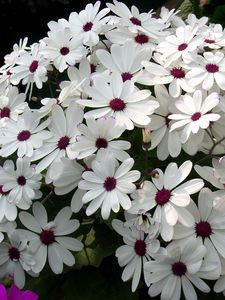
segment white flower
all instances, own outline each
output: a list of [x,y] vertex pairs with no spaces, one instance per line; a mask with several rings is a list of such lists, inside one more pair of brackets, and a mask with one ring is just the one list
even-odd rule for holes
[[30,157],[33,155],[34,149],[40,148],[45,140],[49,139],[52,135],[48,130],[44,130],[50,122],[50,118],[40,123],[40,115],[37,111],[33,112],[27,108],[23,114],[19,116],[17,121],[9,119],[6,127],[0,130],[0,144],[3,146],[0,150],[0,156],[7,157],[17,151],[17,156],[20,157],[26,156]]
[[204,42],[203,46],[206,47],[213,49],[219,49],[225,46],[225,34],[223,29],[221,25],[219,24],[210,24],[207,28],[203,27],[201,31],[200,32],[201,34],[204,38]]
[[219,102],[218,93],[213,93],[209,94],[205,99],[202,99],[204,96],[200,90],[196,90],[193,95],[193,97],[189,95],[185,95],[179,100],[175,102],[176,108],[182,113],[178,114],[171,114],[168,118],[172,120],[177,120],[171,126],[171,131],[184,126],[181,135],[181,142],[184,143],[188,140],[191,133],[196,134],[200,129],[205,129],[210,126],[210,122],[217,121],[220,117],[220,115],[215,113],[211,113],[212,108],[216,107]]
[[[32,203],[32,200],[42,197],[42,193],[39,191],[41,184],[42,175],[36,172],[34,165],[30,165],[30,160],[27,156],[22,158],[18,158],[16,162],[16,170],[12,160],[7,160],[4,164],[0,171],[0,175],[2,187],[2,191],[7,194],[7,201],[14,204],[21,209],[29,209]],[[10,208],[10,204],[7,208],[15,210],[15,207]]]
[[[0,221],[0,244],[4,239],[4,234],[2,233],[7,233],[7,235],[13,234],[11,233],[15,230],[16,226],[16,223],[14,222],[11,221],[13,220],[8,221],[4,219]],[[0,210],[2,208],[1,206]],[[2,199],[1,200],[2,202]]]
[[76,12],[72,12],[69,17],[69,25],[72,33],[75,39],[80,38],[81,38],[82,41],[84,45],[91,46],[95,46],[99,41],[99,34],[103,33],[103,28],[107,21],[108,21],[109,17],[105,17],[108,13],[110,11],[107,7],[99,11],[100,6],[101,2],[100,1],[96,1],[94,5],[90,3],[86,5],[85,10],[82,10],[78,15]]
[[93,116],[96,118],[112,116],[116,118],[116,123],[121,126],[125,126],[128,130],[132,130],[134,128],[134,124],[138,126],[144,126],[150,123],[150,116],[159,105],[156,101],[150,100],[150,90],[137,90],[134,85],[133,81],[127,81],[123,82],[121,76],[117,73],[113,73],[110,78],[110,84],[108,84],[105,78],[99,77],[94,80],[94,86],[86,89],[88,94],[92,97],[92,100],[78,100],[77,102],[88,107],[92,107],[96,109],[90,111],[85,114],[85,117]]
[[22,289],[25,284],[25,272],[23,271],[28,271],[31,276],[32,274],[32,269],[36,263],[34,257],[30,254],[28,250],[27,243],[25,240],[20,238],[14,231],[9,237],[9,241],[6,241],[0,244],[0,276],[3,277],[8,274],[12,276],[16,285]]
[[78,125],[78,129],[82,135],[77,137],[77,142],[73,146],[73,150],[79,153],[76,159],[81,159],[87,157],[91,155],[100,149],[104,148],[112,154],[112,156],[121,161],[123,161],[129,157],[128,153],[124,151],[130,149],[131,145],[129,142],[122,140],[113,140],[120,137],[125,130],[125,128],[117,125],[115,118],[110,117],[106,119],[103,118],[96,120],[93,118],[87,118],[86,121],[87,125],[83,124],[82,123]]
[[128,210],[131,206],[131,202],[128,194],[132,193],[136,188],[134,182],[140,178],[140,172],[135,170],[129,171],[133,167],[134,161],[132,158],[125,159],[119,167],[116,159],[102,149],[102,151],[99,151],[97,159],[94,160],[91,165],[92,171],[87,171],[82,174],[82,178],[85,179],[79,182],[79,188],[87,191],[83,197],[82,200],[84,204],[90,202],[86,212],[88,216],[92,214],[97,211],[97,209],[101,207],[101,212],[103,219],[108,219],[110,215],[111,210],[118,212],[120,208],[120,204],[124,210]]
[[201,179],[192,179],[180,185],[179,184],[186,179],[191,171],[192,167],[191,161],[186,161],[178,168],[177,163],[170,163],[167,167],[164,173],[159,169],[154,169],[155,176],[151,178],[153,182],[148,181],[144,181],[140,189],[135,192],[131,195],[134,200],[131,207],[128,212],[133,214],[137,214],[142,210],[149,211],[156,206],[153,216],[154,221],[160,224],[160,233],[164,241],[170,241],[173,236],[173,226],[179,221],[186,226],[191,226],[193,222],[193,217],[186,208],[191,201],[190,195],[196,193],[203,187],[204,183]]
[[[125,245],[120,246],[116,251],[116,256],[121,267],[125,267],[122,276],[122,281],[127,281],[132,278],[132,293],[136,290],[140,280],[144,265],[147,261],[151,260],[151,256],[158,252],[160,247],[160,242],[155,238],[150,239],[148,236],[146,238],[144,232],[140,230],[133,228],[129,228],[125,227],[123,222],[119,220],[115,219],[112,222],[112,226],[116,232],[120,234],[123,238]],[[145,271],[144,276],[145,278]]]
[[77,230],[79,226],[79,221],[74,219],[70,220],[72,213],[71,209],[69,207],[65,207],[59,211],[54,220],[48,223],[47,213],[43,205],[39,202],[35,202],[32,208],[33,216],[26,212],[21,212],[19,215],[20,220],[25,227],[30,231],[19,229],[16,231],[25,239],[29,240],[29,249],[34,255],[36,260],[36,264],[33,268],[33,271],[37,273],[41,271],[44,267],[48,256],[49,265],[53,272],[56,274],[62,273],[63,269],[63,263],[69,266],[75,265],[75,259],[69,250],[74,251],[81,251],[84,245],[77,239],[65,236]]
[[[198,273],[201,269],[201,267],[206,250],[205,246],[198,246],[194,243],[192,244],[188,244],[183,248],[179,247],[176,243],[171,243],[166,249],[166,253],[157,255],[154,256],[155,261],[150,261],[145,264],[146,280],[150,287],[148,292],[151,298],[161,294],[160,300],[179,300],[181,297],[181,287],[186,300],[193,300],[198,298],[193,287],[193,285],[205,293],[208,293],[210,290],[209,286],[201,279]],[[216,268],[215,264],[214,268]]]

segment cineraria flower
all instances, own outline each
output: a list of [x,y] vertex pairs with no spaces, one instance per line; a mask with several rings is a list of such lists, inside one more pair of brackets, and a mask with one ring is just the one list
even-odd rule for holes
[[215,83],[217,84],[220,89],[225,90],[225,61],[224,54],[218,51],[214,53],[212,52],[204,52],[202,56],[198,55],[193,57],[189,59],[187,64],[185,64],[185,68],[191,70],[186,74],[186,78],[191,80],[189,82],[191,86],[195,87],[201,84],[202,89],[207,90],[207,91],[211,89]]
[[0,175],[2,187],[2,193],[8,194],[7,197],[7,201],[14,204],[18,207],[22,209],[29,209],[33,199],[39,199],[43,194],[39,191],[41,184],[42,175],[36,172],[34,165],[30,165],[30,158],[26,157],[18,158],[16,162],[16,170],[12,160],[7,160],[4,164],[0,171]]
[[43,143],[43,141],[49,139],[52,135],[52,133],[46,130],[44,130],[50,122],[50,118],[40,123],[40,114],[36,111],[32,111],[28,108],[23,114],[19,116],[17,121],[12,120],[8,120],[7,127],[0,129],[0,143],[2,147],[0,150],[0,156],[7,157],[17,151],[17,156],[21,157],[25,156],[32,157],[34,150],[41,147]]
[[132,277],[132,293],[136,290],[140,280],[142,272],[144,271],[144,279],[145,277],[145,270],[143,270],[144,265],[147,261],[151,260],[151,257],[155,255],[159,251],[160,247],[160,242],[155,237],[149,238],[149,236],[145,237],[145,233],[142,231],[135,228],[129,228],[125,227],[123,222],[119,220],[115,219],[112,222],[112,226],[116,232],[120,234],[123,238],[125,245],[120,246],[116,251],[116,257],[118,258],[118,262],[121,267],[125,267],[122,274],[122,281],[129,281]]
[[25,271],[29,272],[30,275],[32,275],[32,270],[36,262],[33,256],[28,252],[27,242],[23,239],[21,239],[17,233],[13,232],[8,238],[8,240],[0,244],[0,270],[1,278],[9,274],[13,277],[15,283],[19,288],[23,288],[25,281]]
[[37,273],[41,271],[44,267],[48,256],[49,265],[53,272],[56,274],[62,273],[63,269],[63,263],[69,266],[73,266],[75,263],[75,259],[69,250],[74,251],[81,251],[84,245],[77,239],[65,236],[77,230],[79,226],[79,221],[75,219],[70,220],[72,213],[71,209],[69,207],[65,207],[59,211],[54,220],[49,223],[47,219],[47,213],[43,205],[39,202],[35,202],[32,207],[33,215],[26,212],[21,212],[19,216],[21,223],[30,230],[26,230],[18,229],[17,231],[20,236],[29,241],[29,250],[33,253],[36,260],[36,264],[33,268],[33,271]]
[[73,66],[85,56],[87,52],[83,46],[81,37],[74,38],[71,33],[70,28],[65,28],[64,30],[58,31],[52,31],[48,32],[48,37],[44,38],[43,41],[45,43],[45,47],[41,51],[42,55],[52,61],[55,67],[61,72],[68,68],[68,66]]
[[106,119],[102,118],[97,120],[91,117],[86,119],[87,126],[82,123],[78,125],[78,129],[82,135],[77,137],[77,142],[73,146],[73,150],[79,153],[77,159],[81,159],[89,156],[90,155],[103,148],[110,152],[112,155],[114,157],[120,161],[123,161],[129,157],[128,153],[124,151],[130,149],[131,145],[128,141],[118,140],[113,140],[120,137],[125,130],[125,128],[116,124],[116,120],[114,118],[110,117]]
[[80,12],[79,14],[75,12],[72,12],[69,17],[69,23],[71,31],[75,39],[80,38],[81,38],[83,44],[89,46],[96,46],[99,41],[99,34],[103,33],[103,27],[107,22],[109,19],[109,17],[105,17],[108,13],[110,11],[107,7],[99,11],[100,6],[101,2],[100,1],[96,1],[94,5],[90,3],[86,5],[85,9]]
[[178,221],[189,228],[193,223],[193,217],[186,208],[189,204],[191,199],[189,195],[196,193],[203,187],[204,183],[201,179],[192,179],[180,185],[179,184],[187,178],[191,171],[192,167],[191,161],[186,161],[178,168],[177,163],[170,163],[167,167],[164,173],[159,169],[154,169],[155,176],[151,178],[153,182],[148,181],[144,181],[140,189],[134,192],[131,196],[134,200],[131,207],[127,212],[134,214],[138,214],[141,209],[148,211],[156,207],[153,215],[153,219],[160,224],[160,233],[164,241],[170,241],[173,236],[173,227]]
[[[197,299],[197,295],[193,286],[195,286],[204,293],[208,293],[210,290],[209,286],[201,279],[198,273],[201,269],[201,267],[206,250],[205,246],[198,246],[194,243],[188,244],[184,247],[180,247],[175,243],[171,243],[166,249],[166,253],[157,255],[154,256],[154,261],[147,262],[144,267],[146,275],[146,282],[150,287],[148,292],[151,298],[161,294],[160,299],[175,300],[179,300],[181,297],[181,287],[186,299],[189,300]],[[216,268],[215,264],[214,268]],[[206,269],[205,273],[207,273]]]
[[97,108],[86,113],[84,117],[88,117],[92,116],[96,118],[106,117],[113,116],[116,120],[116,124],[121,126],[125,126],[128,130],[132,130],[134,128],[134,124],[138,126],[144,126],[150,124],[150,116],[159,105],[157,101],[149,100],[150,94],[151,94],[149,90],[137,90],[134,85],[133,81],[127,81],[123,82],[121,76],[117,73],[113,73],[110,78],[110,82],[109,85],[105,78],[99,77],[94,80],[94,87],[87,88],[87,92],[92,98],[92,100],[78,100],[77,102],[82,105],[89,107]]
[[220,115],[215,113],[211,113],[212,108],[216,107],[219,102],[219,98],[217,93],[212,93],[208,95],[205,99],[202,99],[204,96],[200,90],[196,90],[193,95],[193,97],[189,95],[185,95],[179,100],[177,100],[175,104],[177,109],[182,113],[178,114],[172,114],[167,117],[171,120],[176,120],[171,126],[171,131],[180,127],[184,127],[181,134],[181,142],[184,143],[188,140],[191,133],[195,134],[201,129],[199,128],[205,129],[210,126],[210,122],[217,121],[220,117]]
[[213,49],[219,49],[225,46],[225,34],[223,28],[220,24],[210,24],[207,28],[203,27],[201,31],[201,34],[204,38],[204,42],[203,47],[207,47]]
[[33,292],[28,290],[24,291],[20,290],[15,284],[11,284],[13,285],[11,286],[8,294],[7,296],[7,291],[4,285],[2,284],[0,284],[0,299],[3,300],[38,300],[38,295]]
[[118,166],[116,159],[102,149],[98,154],[97,159],[94,160],[91,165],[92,171],[87,171],[83,172],[82,177],[84,180],[80,181],[79,188],[87,191],[83,197],[82,200],[84,204],[90,202],[89,206],[87,208],[86,213],[88,216],[92,214],[97,211],[97,209],[101,207],[101,212],[103,219],[108,219],[110,215],[111,210],[118,212],[120,208],[120,204],[124,210],[128,210],[131,206],[131,202],[128,194],[132,193],[136,188],[134,182],[140,178],[140,172],[135,170],[130,171],[134,164],[134,160],[131,158],[124,160],[122,164]]

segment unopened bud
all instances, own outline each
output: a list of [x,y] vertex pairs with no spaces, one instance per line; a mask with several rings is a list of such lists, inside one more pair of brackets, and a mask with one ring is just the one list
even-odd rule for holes
[[150,129],[146,127],[147,128],[142,129],[142,137],[143,135],[142,146],[143,150],[145,150],[145,151],[150,149],[151,145],[151,131]]

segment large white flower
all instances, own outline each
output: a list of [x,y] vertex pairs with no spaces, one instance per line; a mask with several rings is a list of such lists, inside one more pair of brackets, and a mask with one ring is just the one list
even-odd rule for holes
[[132,202],[132,206],[128,211],[129,213],[138,214],[143,210],[148,211],[155,207],[153,218],[156,222],[160,224],[160,233],[164,241],[170,241],[173,236],[173,226],[179,221],[186,226],[191,226],[193,223],[193,217],[186,208],[189,204],[191,199],[189,195],[196,193],[203,187],[204,183],[201,179],[192,179],[180,185],[179,184],[187,178],[191,171],[192,167],[191,161],[186,161],[178,168],[177,163],[170,163],[167,167],[164,173],[159,169],[154,170],[155,176],[151,178],[153,182],[148,181],[144,181],[140,189],[132,194],[133,201]]
[[140,126],[144,126],[150,123],[150,116],[159,105],[157,101],[150,100],[150,94],[151,94],[149,90],[138,90],[134,85],[133,81],[127,81],[123,82],[121,76],[117,73],[113,73],[110,78],[110,82],[109,85],[107,81],[104,77],[99,77],[94,80],[94,87],[87,88],[87,92],[92,98],[92,100],[77,100],[78,103],[85,106],[90,107],[97,108],[90,111],[85,114],[85,118],[86,117],[92,116],[96,118],[112,116],[116,118],[116,123],[121,126],[125,126],[128,130],[132,130],[134,127],[134,125]]
[[93,214],[97,209],[101,207],[101,212],[103,219],[108,219],[110,215],[111,210],[118,212],[120,208],[120,204],[124,210],[128,210],[131,206],[131,202],[128,194],[132,193],[136,188],[134,182],[138,180],[140,176],[140,172],[135,170],[130,171],[134,164],[134,160],[131,158],[124,160],[122,164],[118,166],[118,161],[109,154],[103,150],[98,152],[97,159],[94,160],[91,165],[92,171],[87,171],[82,174],[82,178],[85,179],[79,182],[79,188],[87,191],[83,197],[82,200],[84,204],[90,202],[85,214],[89,215]]
[[[116,256],[121,267],[125,267],[122,276],[122,281],[127,281],[132,278],[132,293],[136,290],[140,280],[144,265],[148,261],[152,259],[150,258],[156,254],[159,250],[160,246],[160,242],[155,237],[149,238],[149,236],[146,236],[144,232],[135,228],[131,228],[125,227],[123,222],[119,220],[113,219],[112,226],[116,232],[120,234],[123,238],[125,245],[120,246],[116,251]],[[145,271],[144,276],[145,278]]]
[[17,232],[25,239],[29,242],[29,250],[34,254],[36,261],[36,265],[32,268],[36,273],[40,272],[44,267],[48,256],[49,265],[53,272],[56,274],[62,273],[64,264],[71,266],[75,264],[75,259],[69,250],[76,251],[82,250],[83,244],[77,239],[65,236],[77,230],[79,226],[79,221],[75,219],[70,220],[72,213],[71,209],[69,207],[65,207],[59,211],[53,221],[48,222],[47,213],[44,207],[40,202],[35,202],[32,207],[33,215],[26,212],[20,212],[19,217],[21,222],[28,230],[18,229]]

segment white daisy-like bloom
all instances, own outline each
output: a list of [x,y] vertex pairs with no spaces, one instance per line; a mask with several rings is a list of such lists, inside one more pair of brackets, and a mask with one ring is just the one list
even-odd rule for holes
[[168,119],[176,121],[171,125],[171,131],[172,131],[178,128],[183,127],[181,135],[181,142],[184,143],[188,140],[191,134],[195,134],[201,129],[205,129],[209,127],[210,123],[217,121],[220,117],[220,115],[216,113],[211,113],[210,111],[219,104],[219,98],[217,93],[211,93],[205,98],[201,90],[196,90],[193,95],[194,96],[189,95],[185,95],[175,103],[176,107],[181,113],[168,115]]
[[211,24],[207,27],[205,27],[201,28],[200,33],[204,38],[204,42],[202,46],[205,47],[207,47],[213,49],[219,49],[225,46],[225,33],[222,26],[219,24]]
[[121,267],[125,267],[122,274],[122,281],[129,281],[132,277],[132,293],[137,289],[142,273],[144,273],[144,279],[145,277],[145,270],[143,270],[144,264],[148,261],[159,251],[160,247],[160,242],[155,237],[149,238],[149,236],[146,237],[144,232],[135,228],[131,228],[125,227],[124,223],[120,220],[114,219],[112,222],[112,226],[116,232],[120,234],[123,238],[125,245],[120,246],[116,251],[115,255],[118,259],[118,262]]
[[127,80],[135,79],[138,75],[138,73],[143,67],[141,62],[145,60],[150,60],[151,56],[151,51],[145,49],[141,49],[132,42],[128,40],[124,45],[120,45],[114,44],[111,46],[110,53],[106,50],[100,49],[95,52],[100,62],[108,69],[112,72],[120,73],[124,83]]
[[153,218],[160,226],[160,233],[164,241],[169,241],[173,238],[174,226],[178,221],[188,227],[193,225],[193,217],[186,207],[188,206],[191,200],[190,194],[191,195],[199,191],[203,187],[204,183],[202,179],[192,179],[181,184],[180,183],[184,181],[190,173],[192,168],[192,164],[191,161],[186,161],[178,168],[177,163],[170,163],[167,167],[164,173],[159,169],[155,169],[153,173],[156,175],[152,178],[152,182],[148,181],[144,181],[140,189],[134,192],[131,196],[134,200],[131,207],[128,212],[132,214],[138,214],[140,210],[148,211],[154,208]]
[[120,166],[116,159],[103,149],[99,151],[96,159],[92,162],[91,167],[92,171],[85,171],[82,175],[83,180],[78,185],[80,189],[87,191],[81,200],[85,204],[90,202],[86,210],[88,216],[94,214],[101,206],[101,214],[103,219],[108,219],[111,211],[118,212],[121,205],[124,210],[128,210],[131,206],[131,201],[128,195],[136,189],[134,182],[140,178],[140,172],[136,170],[130,171],[134,164],[134,160],[131,158],[124,160]]
[[59,211],[53,221],[48,222],[47,213],[43,205],[39,202],[35,202],[32,207],[33,216],[26,212],[21,212],[19,216],[21,223],[29,230],[23,229],[18,229],[17,232],[21,237],[29,242],[29,250],[34,256],[37,264],[33,267],[33,271],[36,273],[40,272],[44,267],[47,259],[50,267],[55,274],[63,273],[63,265],[72,266],[75,264],[75,258],[69,250],[74,251],[81,251],[84,245],[78,240],[74,238],[65,236],[77,230],[80,224],[78,220],[74,219],[70,219],[72,215],[72,211],[69,207],[65,207]]
[[128,153],[124,151],[130,149],[131,145],[128,141],[120,140],[114,140],[119,138],[125,130],[125,126],[117,126],[116,121],[113,117],[106,118],[108,119],[102,118],[96,120],[92,117],[86,119],[86,125],[82,123],[78,125],[78,129],[81,135],[77,136],[77,142],[72,146],[73,151],[78,152],[77,159],[82,159],[97,152],[98,150],[103,148],[111,153],[117,160],[122,161],[130,157]]
[[[147,283],[150,287],[148,293],[151,298],[161,294],[160,299],[175,300],[179,300],[181,297],[181,289],[183,292],[186,300],[193,300],[198,298],[193,285],[201,291],[205,293],[210,292],[210,288],[200,277],[199,272],[201,269],[203,259],[206,253],[206,249],[203,245],[199,246],[195,243],[186,245],[186,247],[180,247],[175,243],[171,243],[166,249],[166,253],[157,255],[154,256],[154,261],[147,262],[144,267],[145,269]],[[209,265],[209,269],[213,268]],[[213,267],[216,268],[216,263]],[[207,268],[205,271],[207,275]]]
[[79,100],[76,102],[87,107],[97,108],[85,113],[85,117],[93,116],[95,118],[107,117],[112,116],[116,118],[116,123],[120,126],[125,126],[129,130],[134,129],[134,125],[141,126],[147,126],[150,122],[150,116],[159,105],[157,101],[151,100],[150,96],[151,92],[148,90],[138,90],[132,81],[127,81],[123,82],[121,76],[117,73],[113,73],[110,77],[110,83],[108,84],[107,80],[103,77],[99,77],[95,79],[93,87],[87,88],[86,90],[88,94],[92,97],[92,100]]
[[22,114],[27,107],[28,107],[28,103],[26,101],[25,103],[26,95],[23,93],[19,93],[18,88],[10,85],[6,91],[3,95],[0,96],[0,124],[2,124],[3,118],[6,122],[8,118],[15,120],[16,122],[18,118],[18,115]]
[[104,32],[104,26],[108,21],[110,17],[106,17],[106,16],[110,10],[107,7],[99,11],[100,6],[101,2],[97,0],[94,5],[90,3],[86,5],[85,9],[80,12],[81,13],[72,12],[69,17],[69,24],[72,34],[75,39],[81,38],[83,44],[87,46],[94,46],[98,44],[99,40],[99,35]]
[[49,139],[52,135],[52,133],[44,129],[50,124],[50,118],[40,123],[40,114],[36,111],[31,111],[30,109],[26,109],[23,114],[19,116],[17,121],[9,119],[6,127],[0,130],[0,143],[2,147],[0,150],[0,156],[7,157],[17,151],[17,156],[20,157],[26,156],[30,157],[33,155],[34,149],[40,148],[43,144],[43,141]]
[[[33,161],[41,159],[36,168],[38,172],[41,172],[53,163],[61,158],[66,156],[72,158],[70,159],[74,158],[78,155],[72,151],[71,146],[76,140],[76,137],[79,133],[77,125],[81,123],[83,119],[83,110],[74,102],[69,105],[65,112],[60,105],[54,105],[52,109],[51,124],[50,122],[49,128],[52,135],[51,139],[46,140],[42,148],[36,150],[32,158]],[[47,180],[49,179],[48,172],[45,179]]]
[[23,288],[25,284],[25,271],[29,272],[30,275],[33,275],[32,270],[36,263],[36,261],[31,253],[29,253],[27,243],[23,238],[20,238],[18,234],[14,231],[9,235],[8,240],[0,244],[0,274],[1,278],[7,275],[12,275],[14,282],[19,288]]
[[163,61],[164,60],[166,60],[165,67],[169,66],[172,62],[176,61],[180,58],[184,57],[187,53],[196,51],[197,47],[202,43],[202,37],[196,35],[198,28],[199,27],[194,27],[187,25],[184,27],[178,27],[176,30],[176,35],[171,35],[166,37],[164,41],[159,44],[156,48],[156,51],[162,54]]
[[157,147],[157,156],[160,160],[164,160],[169,156],[176,157],[180,154],[181,148],[180,134],[179,131],[175,130],[171,132],[170,128],[172,121],[167,117],[176,111],[174,105],[174,99],[169,95],[167,90],[164,85],[155,85],[154,90],[156,98],[160,106],[156,109],[155,113],[151,117],[151,122],[147,127],[150,131],[150,144],[149,151]]
[[199,55],[194,55],[188,58],[186,65],[185,63],[185,68],[191,70],[186,74],[186,78],[190,79],[189,83],[194,87],[201,85],[202,89],[209,91],[213,86],[213,85],[217,85],[220,89],[225,90],[225,61],[224,54],[218,51],[216,52],[203,52],[203,56]]
[[13,161],[9,160],[5,161],[4,165],[0,169],[0,173],[2,188],[3,193],[7,193],[7,201],[14,204],[21,209],[29,209],[32,203],[32,200],[40,198],[42,194],[40,190],[42,175],[35,170],[35,165],[31,165],[30,158],[26,157],[18,158],[16,162],[16,169]]
[[43,85],[43,83],[47,81],[48,77],[47,76],[47,66],[49,65],[49,61],[40,53],[38,43],[31,48],[31,52],[24,51],[20,56],[16,64],[10,71],[12,74],[10,77],[10,82],[14,85],[18,85],[21,81],[23,85],[26,85],[26,89],[25,94],[31,87],[30,93],[31,95],[33,85],[35,82],[36,88],[41,89]]
[[186,19],[187,20],[183,20],[180,16],[176,15],[174,16],[172,20],[172,24],[176,26],[174,27],[185,27],[186,25],[190,25],[192,27],[197,27],[199,29],[206,25],[207,21],[208,23],[209,18],[205,16],[198,19],[193,13],[189,13]]
[[174,234],[173,239],[178,241],[183,244],[188,243],[192,243],[196,239],[200,244],[204,244],[207,250],[208,259],[217,262],[217,272],[213,272],[211,280],[212,279],[216,279],[220,276],[221,268],[220,256],[225,258],[225,224],[224,213],[216,207],[214,203],[215,195],[211,190],[207,188],[203,188],[199,194],[198,202],[198,206],[192,201],[188,208],[188,209],[194,217],[194,221],[191,227],[188,228],[178,223],[174,228]]
[[62,72],[70,66],[74,65],[84,57],[87,53],[87,51],[82,44],[82,40],[81,37],[74,38],[69,28],[65,28],[64,30],[58,31],[48,31],[48,37],[44,38],[43,41],[45,45],[41,51],[42,55],[53,62],[54,66],[61,72]]

